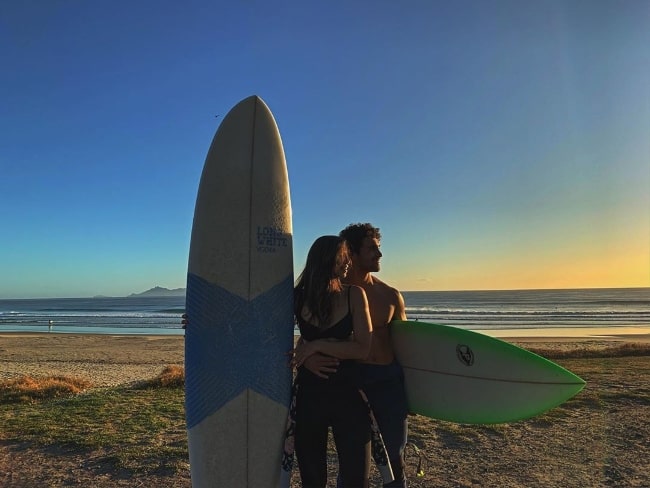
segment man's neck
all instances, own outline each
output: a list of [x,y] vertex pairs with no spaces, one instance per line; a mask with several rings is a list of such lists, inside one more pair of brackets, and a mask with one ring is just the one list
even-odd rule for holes
[[372,285],[374,282],[374,278],[370,272],[360,271],[355,271],[353,267],[349,272],[345,282],[348,284],[360,286],[368,285]]

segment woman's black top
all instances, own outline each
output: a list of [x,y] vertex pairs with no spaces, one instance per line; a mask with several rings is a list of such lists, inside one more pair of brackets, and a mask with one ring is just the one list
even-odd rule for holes
[[[301,305],[296,307],[296,317],[301,336],[307,342],[320,339],[348,340],[353,332],[353,318],[350,305],[350,287],[348,287],[348,313],[340,320],[335,324],[326,328],[321,328],[306,321],[300,314],[302,307]],[[343,384],[357,383],[357,372],[356,361],[352,360],[340,360],[338,369],[336,373],[330,373],[327,380],[319,377],[312,373],[303,366],[298,368],[298,379],[301,385],[308,384]],[[299,304],[301,300],[296,302]]]

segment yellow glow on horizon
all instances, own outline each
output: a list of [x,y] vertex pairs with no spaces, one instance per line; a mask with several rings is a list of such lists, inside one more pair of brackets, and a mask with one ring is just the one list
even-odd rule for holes
[[386,274],[378,276],[403,291],[450,290],[558,289],[569,288],[621,288],[650,287],[650,246],[640,246],[636,249],[589,249],[558,252],[548,251],[544,254],[501,256],[468,262],[447,263],[438,269],[424,270],[386,270]]
[[395,248],[389,239],[383,247],[382,272],[379,277],[401,290],[480,290],[650,287],[650,200],[643,200],[634,205],[625,207],[615,202],[605,208],[589,207],[581,212],[568,210],[564,214],[560,212],[543,218],[533,212],[528,219],[507,217],[483,222],[478,220],[474,226],[451,227],[407,241],[401,240]]

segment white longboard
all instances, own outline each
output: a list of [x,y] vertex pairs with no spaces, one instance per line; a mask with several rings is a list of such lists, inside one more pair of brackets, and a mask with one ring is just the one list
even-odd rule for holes
[[286,353],[293,347],[293,284],[292,229],[288,176],[282,143],[275,120],[265,103],[256,95],[239,102],[224,118],[214,137],[203,168],[195,209],[189,257],[186,306],[188,321],[185,338],[186,408],[192,487],[277,488],[280,472],[282,446],[290,396],[291,372],[287,365]]

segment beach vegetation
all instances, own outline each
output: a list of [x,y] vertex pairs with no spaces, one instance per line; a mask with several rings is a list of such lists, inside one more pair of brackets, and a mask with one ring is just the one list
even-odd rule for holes
[[[32,444],[36,447],[63,446],[69,451],[79,453],[101,450],[107,453],[103,460],[115,469],[138,472],[174,473],[187,468],[187,445],[185,425],[183,383],[178,381],[179,370],[165,368],[157,378],[136,385],[88,390],[79,386],[76,390],[71,386],[66,391],[66,395],[53,393],[53,388],[47,389],[48,394],[40,393],[45,389],[34,385],[48,385],[55,382],[53,378],[9,380],[0,383],[0,391],[5,392],[0,398],[0,422],[3,426],[0,436],[0,440]],[[19,394],[12,391],[25,391],[29,401],[23,401],[16,409]],[[80,379],[78,385],[87,385]]]
[[587,344],[576,343],[574,348],[547,348],[527,347],[528,350],[548,359],[581,359],[602,358],[650,356],[650,343],[634,343],[634,342],[612,345],[611,341],[606,343],[585,343]]
[[26,375],[6,380],[0,383],[0,403],[26,403],[63,397],[78,394],[88,389],[93,386],[91,382],[82,378],[66,376],[49,376],[40,378]]
[[183,367],[176,365],[169,365],[164,368],[159,375],[152,379],[145,380],[137,385],[143,388],[171,388],[184,387],[185,381],[185,375]]

